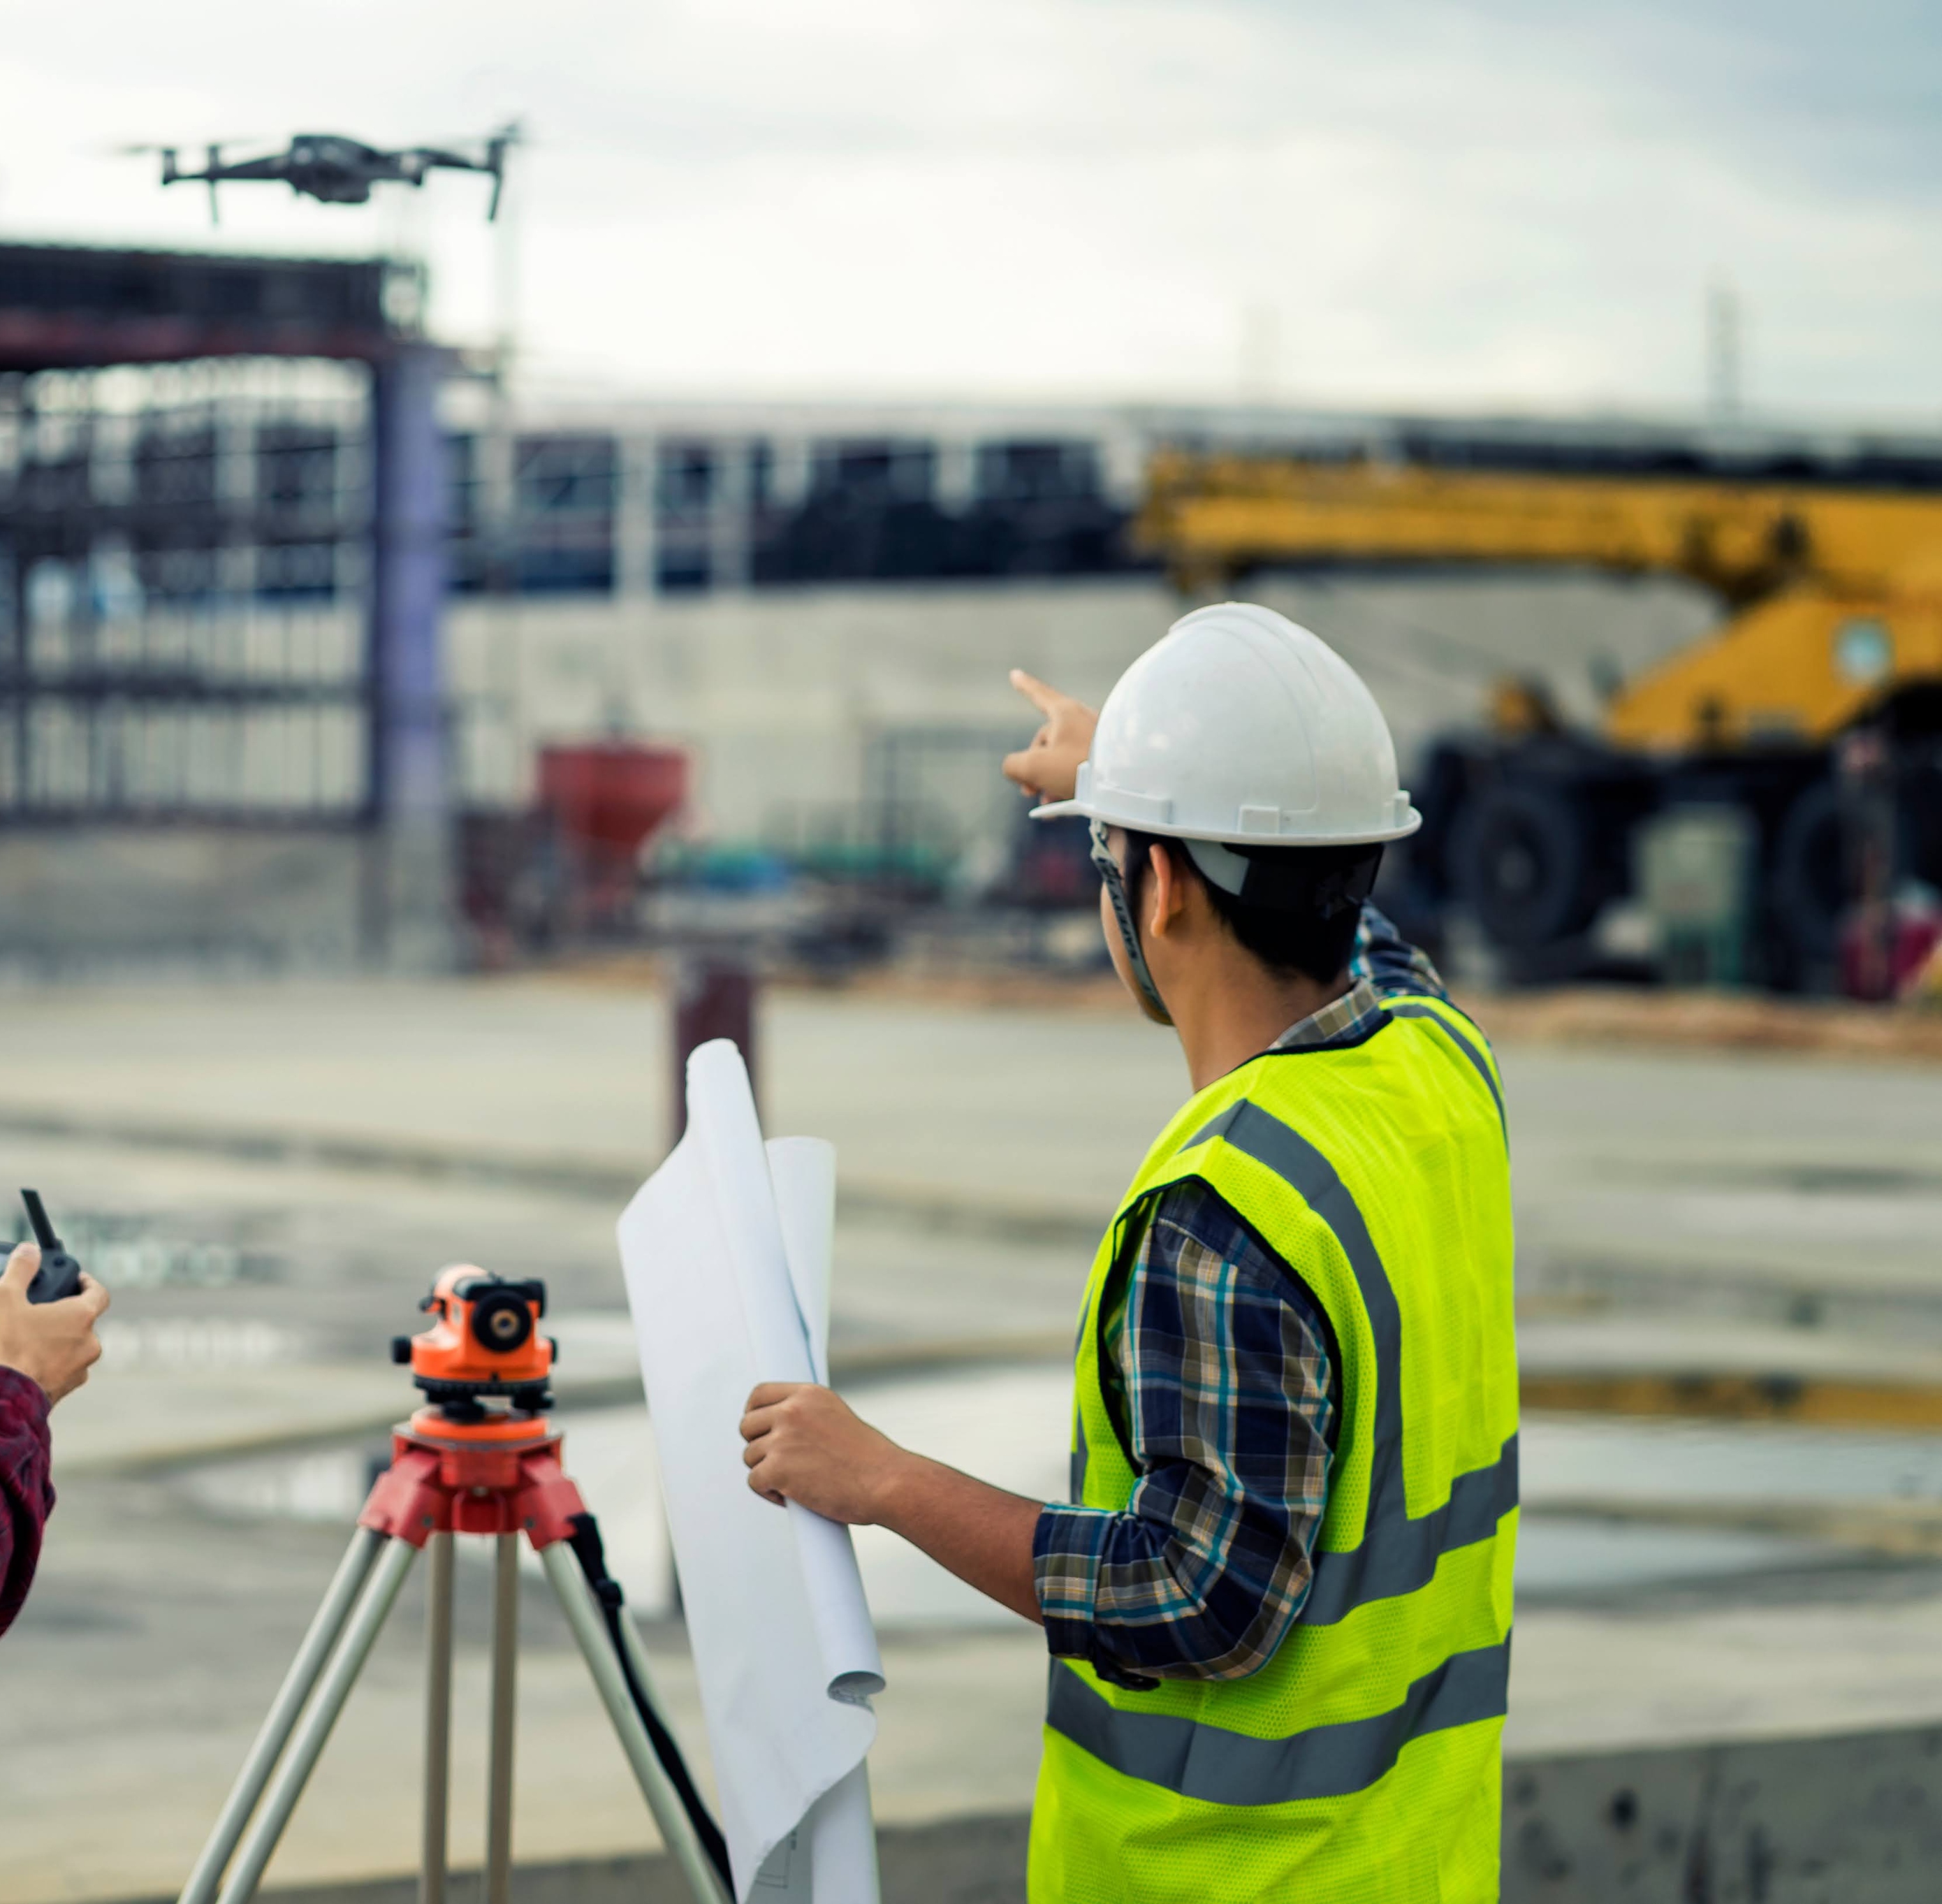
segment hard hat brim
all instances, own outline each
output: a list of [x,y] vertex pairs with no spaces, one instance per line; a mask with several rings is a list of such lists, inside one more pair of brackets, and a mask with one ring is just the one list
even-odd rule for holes
[[1267,834],[1159,823],[1147,818],[1113,811],[1110,803],[1074,799],[1038,805],[1030,811],[1029,817],[1037,821],[1071,817],[1092,819],[1156,836],[1200,840],[1261,848],[1346,846],[1389,843],[1414,835],[1423,823],[1422,814],[1411,805],[1404,824],[1380,829],[1337,833]]

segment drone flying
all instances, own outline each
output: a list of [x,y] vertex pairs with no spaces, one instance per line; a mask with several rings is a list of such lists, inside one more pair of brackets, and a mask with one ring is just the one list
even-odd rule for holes
[[209,188],[212,222],[218,222],[217,186],[224,182],[282,181],[296,194],[326,203],[367,204],[375,184],[399,183],[418,188],[433,169],[484,173],[494,180],[487,212],[488,222],[496,219],[504,182],[506,154],[519,137],[517,123],[510,123],[486,137],[479,155],[445,147],[419,146],[387,150],[339,135],[301,133],[294,136],[286,150],[252,158],[225,162],[221,144],[208,146],[202,170],[184,170],[178,162],[179,148],[164,146],[158,149],[162,161],[161,183],[204,182]]

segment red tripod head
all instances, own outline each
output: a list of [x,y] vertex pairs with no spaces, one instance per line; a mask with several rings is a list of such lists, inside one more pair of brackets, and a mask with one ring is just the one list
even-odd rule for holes
[[446,1422],[475,1425],[495,1418],[483,1405],[488,1398],[504,1398],[512,1414],[534,1416],[551,1405],[548,1387],[556,1351],[554,1342],[538,1332],[546,1303],[545,1285],[536,1278],[513,1281],[464,1264],[445,1268],[420,1306],[434,1317],[430,1326],[415,1336],[393,1338],[393,1361],[412,1367],[414,1383],[436,1404]]

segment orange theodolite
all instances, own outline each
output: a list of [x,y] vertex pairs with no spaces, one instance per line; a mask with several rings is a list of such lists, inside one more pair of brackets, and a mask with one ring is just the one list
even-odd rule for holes
[[[484,1427],[498,1434],[531,1433],[534,1418],[553,1405],[549,1388],[558,1344],[538,1330],[546,1310],[546,1286],[538,1279],[511,1280],[464,1264],[443,1270],[419,1308],[435,1318],[429,1327],[416,1335],[393,1338],[392,1360],[412,1368],[414,1382],[433,1406],[414,1418],[428,1418],[426,1426]],[[488,1412],[485,1401],[503,1397],[510,1406],[504,1412]]]
[[606,1565],[599,1528],[561,1462],[562,1436],[546,1417],[557,1345],[538,1328],[546,1311],[546,1286],[458,1264],[443,1270],[419,1308],[433,1319],[418,1335],[393,1338],[393,1361],[409,1366],[426,1403],[392,1431],[391,1460],[373,1480],[352,1541],[177,1904],[250,1904],[319,1755],[418,1552],[429,1553],[427,1700],[420,1904],[447,1904],[447,1833],[453,1651],[455,1536],[486,1536],[495,1546],[486,1866],[482,1904],[511,1904],[513,1765],[519,1547],[530,1547],[554,1590],[660,1831],[696,1904],[728,1904],[731,1883],[726,1847],[651,1690],[646,1651]]

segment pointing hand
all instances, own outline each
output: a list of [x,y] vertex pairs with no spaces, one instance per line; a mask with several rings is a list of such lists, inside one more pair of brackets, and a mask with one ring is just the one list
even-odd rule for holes
[[1002,764],[1003,773],[1028,796],[1055,802],[1074,796],[1078,766],[1088,757],[1098,718],[1095,710],[1015,668],[1009,674],[1010,684],[1034,704],[1043,718],[1040,728],[1025,749],[1006,755]]

